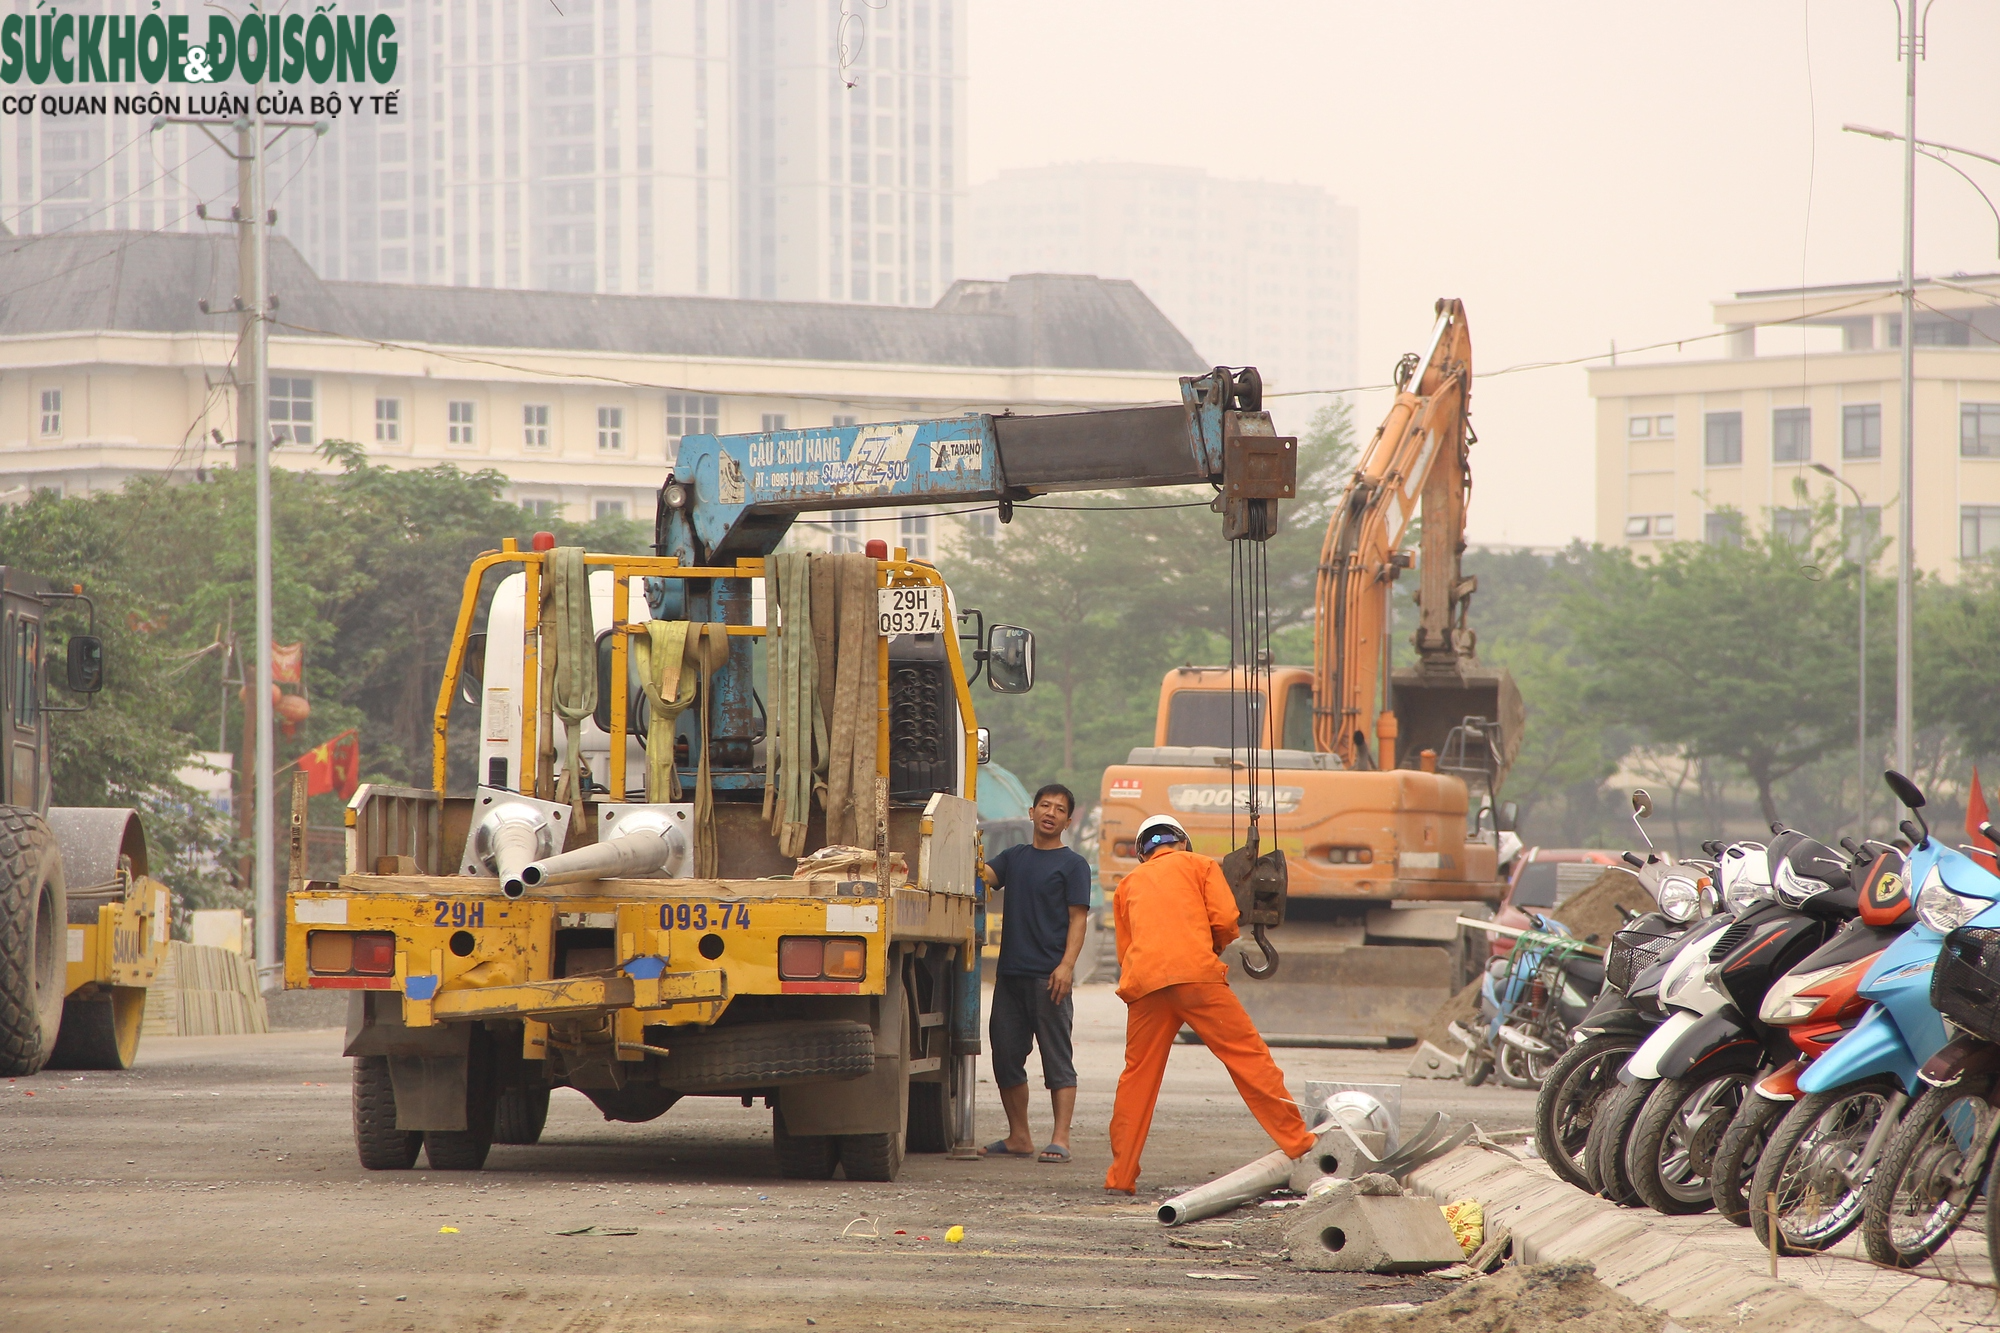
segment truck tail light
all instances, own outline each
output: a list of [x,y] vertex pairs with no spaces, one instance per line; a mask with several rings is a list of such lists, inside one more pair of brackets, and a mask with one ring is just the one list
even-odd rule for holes
[[780,979],[805,980],[819,979],[822,974],[826,941],[819,937],[785,937],[780,940],[778,956]]
[[317,930],[307,933],[308,970],[317,975],[349,975],[388,976],[394,974],[395,934],[387,932],[362,932]]
[[779,944],[778,968],[782,980],[821,980],[859,981],[864,978],[866,967],[866,943],[860,939],[812,937],[782,937]]
[[857,939],[830,939],[825,942],[824,955],[824,975],[830,979],[845,980],[860,980],[865,973],[866,949],[864,942]]

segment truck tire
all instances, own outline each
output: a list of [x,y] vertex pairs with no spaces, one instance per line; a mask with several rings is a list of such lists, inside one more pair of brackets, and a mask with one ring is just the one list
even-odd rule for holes
[[849,1181],[893,1182],[899,1173],[904,1154],[905,1137],[902,1132],[879,1133],[838,1136],[839,1158]]
[[680,1094],[765,1087],[781,1083],[851,1078],[871,1073],[875,1065],[875,1036],[869,1024],[844,1019],[809,1022],[771,1022],[707,1028],[674,1028],[665,1043],[672,1052],[660,1062],[659,1084]]
[[467,1053],[466,1122],[465,1130],[427,1130],[424,1134],[424,1153],[429,1167],[435,1171],[476,1171],[483,1168],[494,1140],[498,1097],[496,1059],[492,1034],[476,1024],[470,1034]]
[[0,806],[0,1077],[26,1076],[40,1071],[54,1051],[63,1014],[66,977],[67,907],[61,858],[53,835],[41,817],[18,807]]
[[143,1024],[146,992],[142,987],[103,987],[90,996],[75,996],[65,1001],[58,1040],[48,1063],[50,1068],[105,1070],[129,1070],[135,1058]]
[[353,1060],[353,1121],[357,1154],[361,1165],[367,1170],[407,1170],[414,1166],[424,1139],[422,1131],[403,1131],[396,1128],[396,1105],[387,1056],[363,1056]]
[[494,1118],[493,1143],[509,1145],[531,1145],[537,1143],[545,1127],[549,1108],[551,1090],[545,1086],[516,1084],[502,1092],[496,1102]]
[[822,1180],[831,1179],[840,1160],[838,1142],[832,1135],[794,1136],[786,1131],[781,1108],[773,1106],[773,1141],[781,1175],[790,1179]]
[[944,1058],[943,1077],[935,1082],[910,1082],[905,1142],[906,1151],[914,1153],[946,1153],[952,1148],[964,1092],[960,1084],[966,1061],[962,1057],[948,1055]]

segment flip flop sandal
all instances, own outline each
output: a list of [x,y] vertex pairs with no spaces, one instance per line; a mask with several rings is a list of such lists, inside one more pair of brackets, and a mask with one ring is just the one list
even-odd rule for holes
[[997,1140],[981,1149],[980,1153],[982,1157],[1005,1157],[1026,1158],[1035,1155],[1030,1151],[1016,1151],[1008,1148],[1006,1140]]
[[1037,1160],[1043,1163],[1055,1163],[1066,1164],[1071,1161],[1071,1155],[1068,1149],[1050,1143],[1042,1149]]

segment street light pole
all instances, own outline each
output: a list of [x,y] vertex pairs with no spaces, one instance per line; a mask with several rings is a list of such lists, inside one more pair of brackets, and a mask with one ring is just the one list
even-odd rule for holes
[[1912,701],[1914,530],[1914,250],[1916,132],[1915,125],[1916,69],[1921,50],[1918,0],[1903,0],[1905,27],[1900,44],[1905,67],[1904,195],[1901,342],[1901,479],[1897,538],[1898,560],[1894,747],[1897,770],[1906,774],[1912,769]]
[[1859,587],[1857,754],[1857,838],[1868,837],[1867,810],[1870,768],[1867,750],[1867,605],[1869,558],[1869,539],[1866,523],[1866,510],[1859,490],[1825,463],[1815,462],[1811,467],[1848,491],[1855,500],[1857,554],[1855,558]]

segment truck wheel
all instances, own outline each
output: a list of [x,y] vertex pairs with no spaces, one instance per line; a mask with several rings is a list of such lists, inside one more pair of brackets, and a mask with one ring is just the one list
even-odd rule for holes
[[912,1082],[909,1087],[909,1105],[905,1142],[907,1151],[915,1153],[945,1153],[952,1147],[963,1092],[959,1085],[964,1062],[960,1057],[947,1055],[944,1059],[943,1078],[935,1082]]
[[368,1170],[408,1170],[414,1165],[424,1139],[423,1132],[397,1130],[395,1098],[386,1056],[363,1056],[353,1060],[353,1125],[358,1157],[361,1165]]
[[788,1133],[784,1124],[782,1110],[773,1106],[773,1140],[781,1175],[792,1179],[825,1180],[831,1178],[839,1161],[838,1140],[827,1135],[795,1136]]
[[67,902],[59,850],[46,822],[32,812],[14,807],[0,807],[0,1077],[28,1076],[40,1070],[54,1051],[63,1014],[66,977]]
[[905,1136],[900,1132],[881,1133],[838,1136],[839,1156],[849,1181],[893,1182],[899,1173],[904,1154]]
[[494,1116],[493,1143],[509,1145],[532,1145],[539,1141],[547,1120],[551,1090],[545,1086],[515,1085],[502,1092],[496,1102]]
[[105,987],[89,997],[75,996],[65,1001],[57,1043],[48,1063],[53,1068],[105,1070],[129,1070],[135,1058],[143,1024],[146,990],[140,987]]

